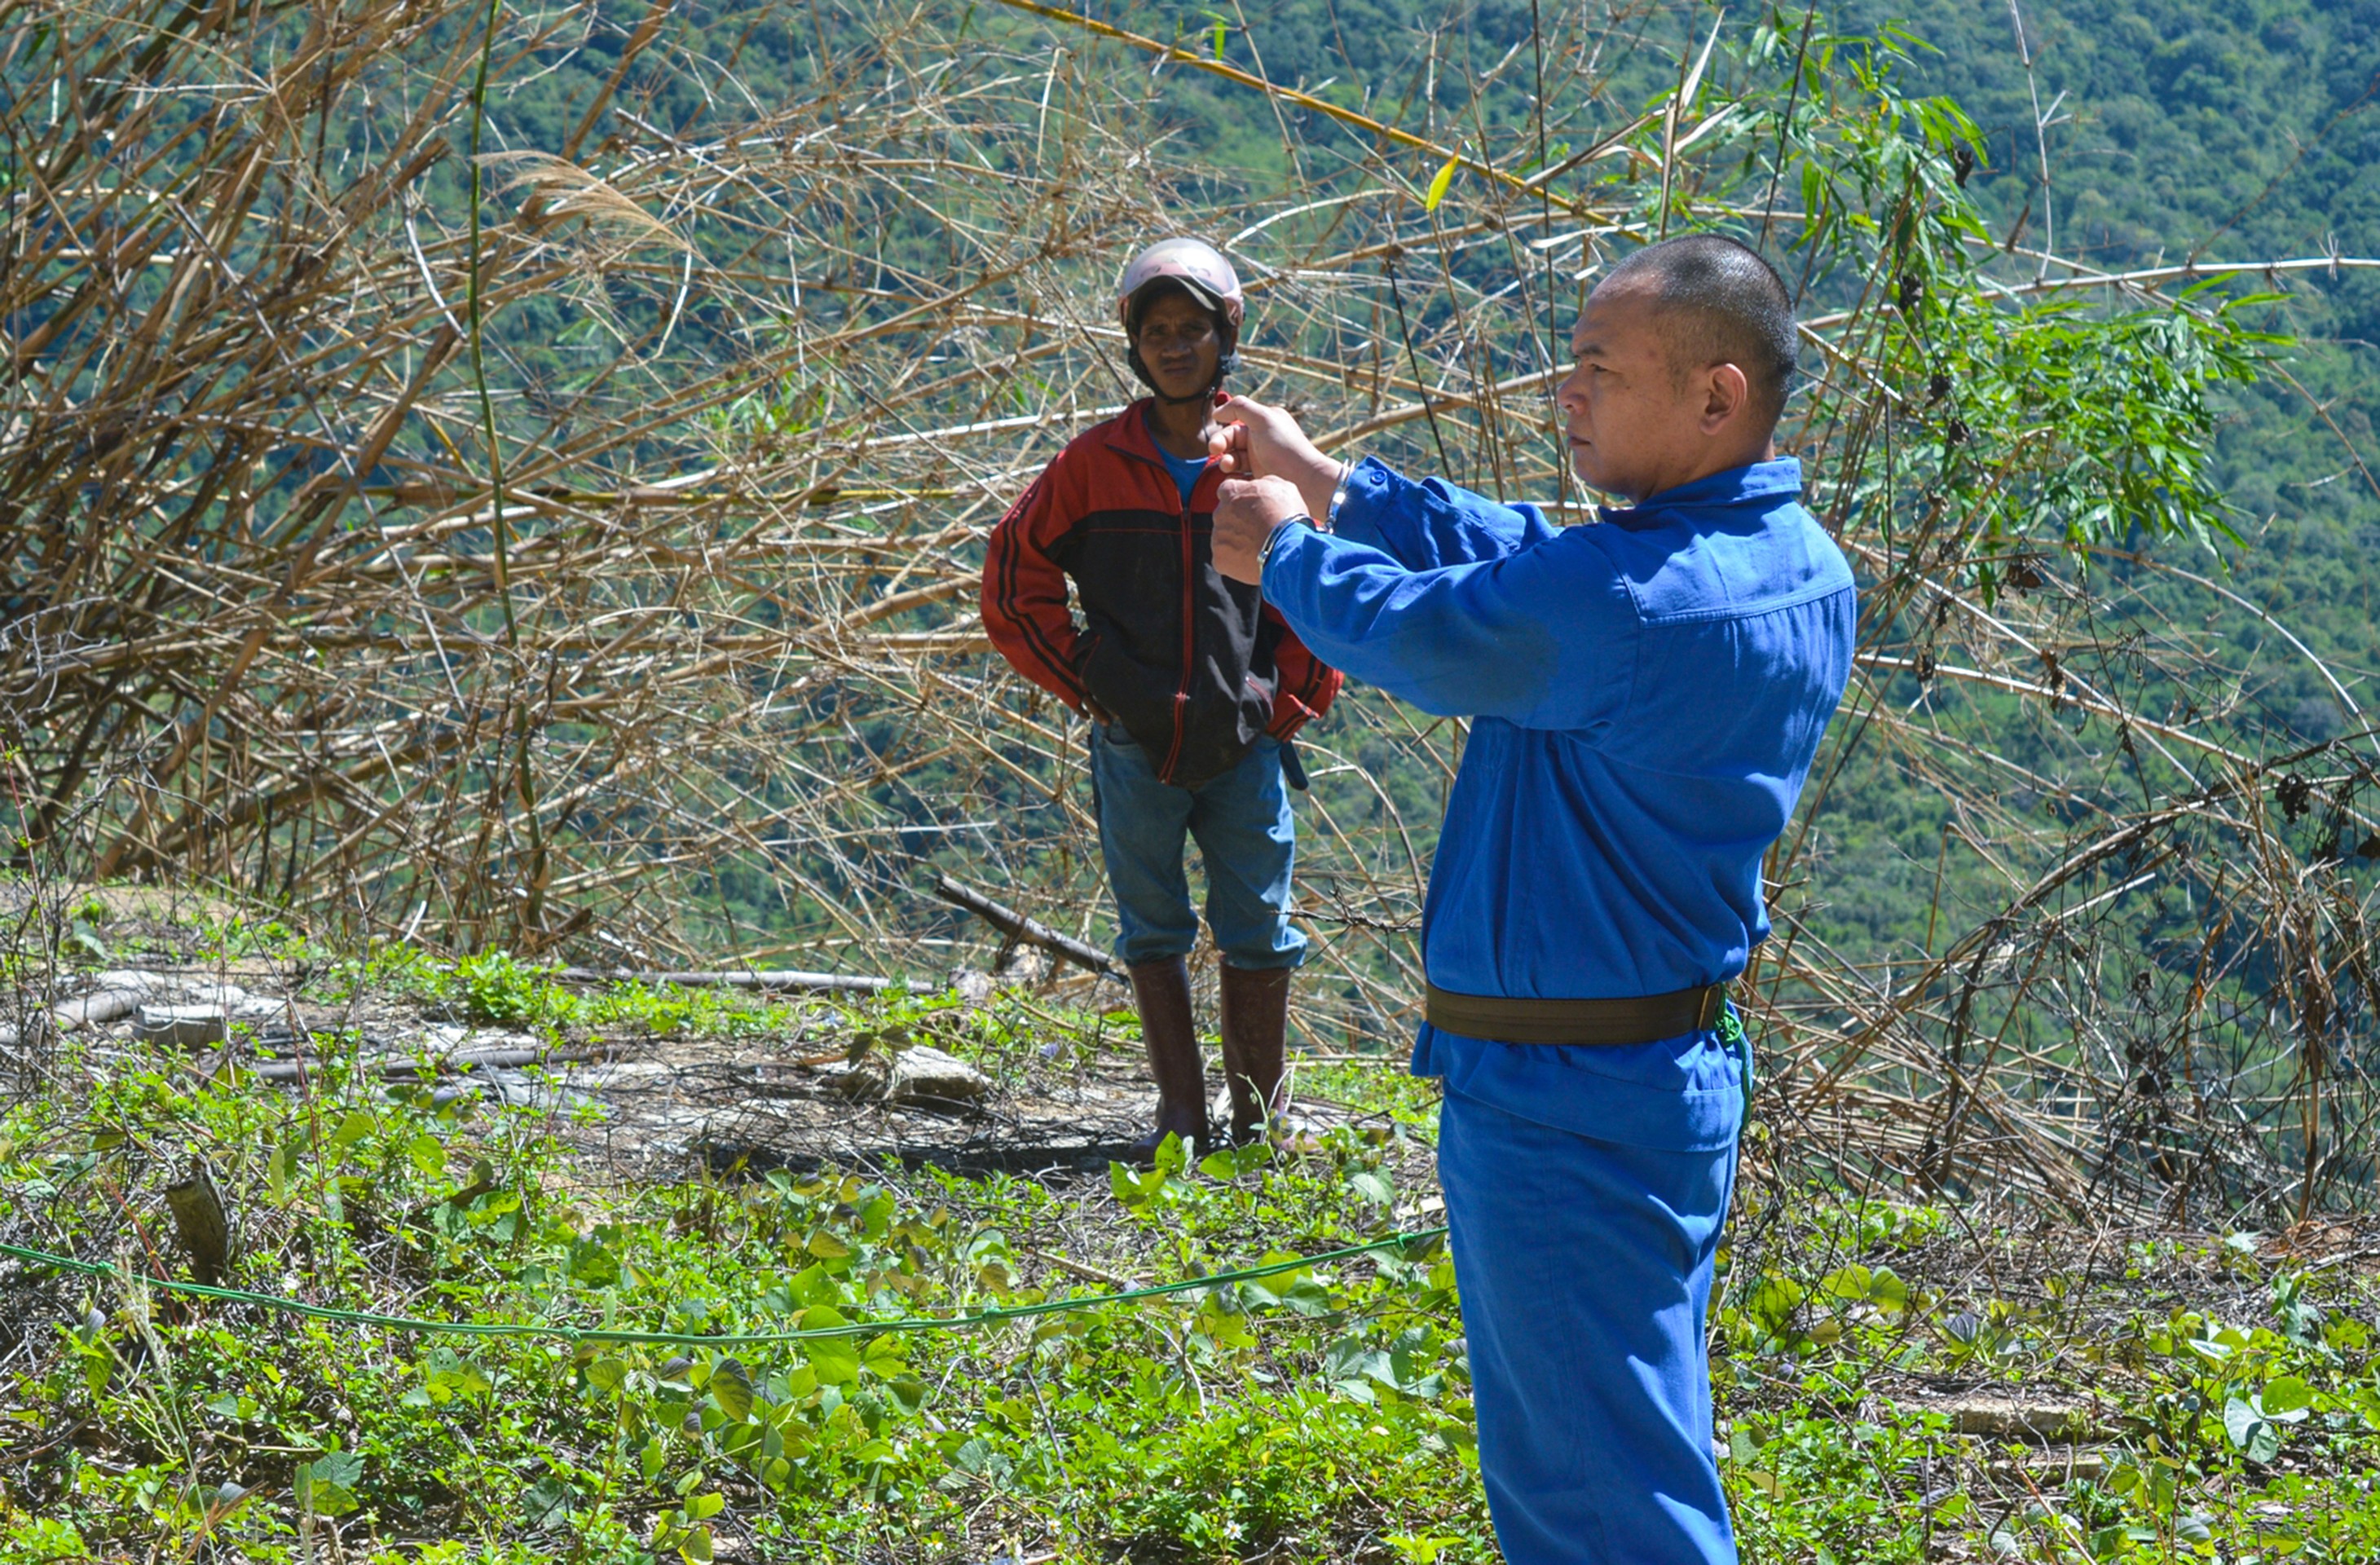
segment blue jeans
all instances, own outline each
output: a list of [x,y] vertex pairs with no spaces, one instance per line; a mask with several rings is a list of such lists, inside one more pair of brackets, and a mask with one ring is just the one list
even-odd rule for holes
[[1117,957],[1128,966],[1189,953],[1198,928],[1184,870],[1185,836],[1196,837],[1208,883],[1207,916],[1217,945],[1229,965],[1252,970],[1294,967],[1303,962],[1307,938],[1289,924],[1295,831],[1276,739],[1261,736],[1236,767],[1194,790],[1160,782],[1148,753],[1120,727],[1092,724],[1091,771],[1102,853],[1118,915]]
[[1706,1324],[1716,1256],[1735,1173],[1735,1148],[1677,1151],[1604,1141],[1560,1130],[1450,1090],[1441,1106],[1439,1161],[1474,1384],[1481,1471],[1500,1546],[1510,1565],[1734,1565],[1738,1555],[1714,1457]]

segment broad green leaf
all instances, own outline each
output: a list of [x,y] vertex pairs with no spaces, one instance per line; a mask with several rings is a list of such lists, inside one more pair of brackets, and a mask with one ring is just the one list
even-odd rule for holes
[[1111,1193],[1119,1204],[1129,1209],[1141,1206],[1147,1199],[1141,1182],[1122,1160],[1111,1160],[1109,1167]]
[[544,1530],[567,1522],[574,1496],[568,1485],[558,1477],[548,1475],[530,1486],[522,1498],[525,1523],[533,1531]]
[[361,1478],[363,1462],[359,1453],[333,1451],[310,1462],[299,1464],[295,1476],[295,1486],[302,1501],[315,1512],[328,1516],[341,1515],[358,1508],[354,1490]]
[[2306,1418],[2316,1395],[2308,1384],[2298,1377],[2285,1376],[2270,1381],[2264,1389],[2259,1401],[2265,1415],[2277,1421],[2294,1423]]
[[[821,1384],[846,1385],[858,1380],[861,1356],[852,1338],[839,1336],[804,1340],[799,1345]],[[832,1328],[848,1325],[848,1319],[832,1306],[816,1304],[804,1312],[800,1323],[801,1329]]]
[[424,1360],[424,1388],[431,1402],[442,1405],[458,1398],[484,1395],[492,1389],[492,1382],[476,1365],[449,1347],[440,1346],[431,1349]]
[[795,1275],[788,1286],[788,1291],[794,1300],[805,1305],[844,1303],[849,1298],[845,1288],[820,1264],[813,1263]]
[[2357,1389],[2350,1400],[2351,1408],[2362,1420],[2367,1428],[2380,1432],[2380,1389],[2368,1385]]
[[568,1268],[571,1280],[584,1286],[601,1288],[614,1285],[621,1280],[622,1268],[617,1256],[602,1244],[592,1240],[579,1240],[570,1245]]
[[1807,1294],[1802,1285],[1791,1279],[1772,1274],[1765,1279],[1746,1301],[1746,1307],[1753,1317],[1772,1333],[1782,1329]]
[[[1253,1294],[1267,1302],[1276,1302],[1293,1289],[1300,1280],[1312,1278],[1310,1268],[1302,1267],[1269,1276],[1247,1279],[1241,1286],[1244,1294]],[[1278,1249],[1268,1251],[1258,1258],[1257,1266],[1264,1267],[1299,1259],[1293,1253]]]
[[862,1361],[868,1371],[883,1378],[890,1379],[905,1373],[908,1367],[904,1353],[903,1343],[897,1334],[886,1333],[868,1340],[862,1353]]
[[740,1423],[747,1418],[754,1405],[754,1390],[747,1372],[739,1360],[728,1358],[721,1361],[712,1371],[708,1389],[710,1395],[731,1422]]
[[2227,1401],[2223,1415],[2224,1428],[2233,1446],[2252,1461],[2267,1464],[2278,1453],[2280,1438],[2278,1430],[2252,1401],[2235,1397]]

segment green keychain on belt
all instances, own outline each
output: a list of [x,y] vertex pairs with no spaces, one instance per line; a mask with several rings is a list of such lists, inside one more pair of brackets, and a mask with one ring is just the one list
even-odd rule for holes
[[1749,1035],[1731,1002],[1723,1005],[1715,1028],[1721,1041],[1734,1051],[1742,1067],[1742,1086],[1744,1119],[1748,1123],[1750,1104],[1754,1085],[1754,1055]]

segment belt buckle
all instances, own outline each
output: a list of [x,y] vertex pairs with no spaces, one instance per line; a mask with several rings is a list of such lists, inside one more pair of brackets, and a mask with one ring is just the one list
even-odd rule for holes
[[1706,986],[1698,1006],[1695,1026],[1697,1031],[1706,1030],[1715,1025],[1724,1010],[1726,1000],[1726,984],[1720,983]]

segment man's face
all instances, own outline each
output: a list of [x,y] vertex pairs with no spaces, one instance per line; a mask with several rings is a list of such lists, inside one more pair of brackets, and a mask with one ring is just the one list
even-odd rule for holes
[[1164,396],[1179,400],[1197,397],[1214,383],[1223,345],[1209,313],[1179,291],[1170,291],[1145,310],[1135,342],[1142,359]]
[[1705,400],[1693,375],[1682,386],[1659,330],[1652,288],[1624,284],[1598,286],[1588,299],[1572,340],[1575,367],[1558,390],[1557,400],[1565,416],[1568,447],[1574,470],[1588,486],[1637,501],[1668,486],[1683,466],[1691,466],[1701,443]]

